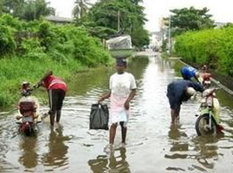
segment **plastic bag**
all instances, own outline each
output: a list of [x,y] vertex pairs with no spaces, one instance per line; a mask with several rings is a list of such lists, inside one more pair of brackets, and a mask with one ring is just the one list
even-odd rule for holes
[[105,104],[92,104],[91,108],[90,119],[90,129],[101,129],[108,130],[108,126],[109,116],[108,106]]
[[106,41],[107,46],[109,50],[114,50],[118,49],[116,50],[123,49],[132,49],[132,47],[131,36],[129,35],[123,35],[118,37],[112,38]]

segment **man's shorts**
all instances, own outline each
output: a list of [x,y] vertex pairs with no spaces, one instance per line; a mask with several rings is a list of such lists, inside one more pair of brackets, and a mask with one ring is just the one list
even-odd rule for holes
[[178,102],[177,102],[174,96],[168,96],[170,107],[171,109],[178,110],[180,109],[180,105],[182,105]]
[[65,91],[61,89],[50,89],[48,92],[49,96],[49,100],[50,110],[53,111],[61,110],[63,103],[63,102],[65,95]]
[[180,107],[181,103],[176,99],[174,90],[173,89],[171,85],[168,85],[167,94],[167,96],[169,100],[170,108],[176,110],[180,109]]

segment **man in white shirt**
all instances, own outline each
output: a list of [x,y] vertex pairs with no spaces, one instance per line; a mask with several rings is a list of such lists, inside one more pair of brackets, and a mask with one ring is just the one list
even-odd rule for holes
[[131,73],[125,72],[127,66],[127,62],[126,59],[120,58],[119,57],[116,61],[116,70],[117,72],[113,74],[110,78],[109,84],[110,92],[102,96],[99,100],[99,102],[103,101],[105,99],[110,98],[110,116],[109,121],[110,129],[109,136],[110,134],[109,141],[111,147],[113,145],[117,127],[118,123],[121,125],[122,139],[122,144],[125,144],[127,129],[127,125],[129,114],[129,104],[130,102],[134,97],[136,93],[136,84],[134,76]]

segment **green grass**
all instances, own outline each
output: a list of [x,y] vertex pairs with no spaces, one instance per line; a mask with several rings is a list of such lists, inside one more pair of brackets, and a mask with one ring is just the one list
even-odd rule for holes
[[63,78],[64,78],[68,83],[72,76],[75,72],[82,71],[89,68],[82,65],[75,60],[71,59],[64,64],[62,64],[48,58],[39,59],[39,60],[35,59],[31,59],[19,58],[13,57],[15,58],[8,58],[0,59],[0,91],[1,89],[0,96],[0,107],[7,106],[16,103],[17,99],[21,96],[19,94],[20,84],[24,81],[28,81],[34,84],[44,75],[47,70],[53,70],[54,74]]
[[[14,104],[20,96],[19,94],[20,84],[24,81],[28,81],[34,85],[48,70],[52,70],[56,76],[64,78],[68,84],[72,79],[73,75],[77,72],[102,65],[109,65],[113,58],[111,58],[110,53],[103,48],[100,39],[90,36],[86,28],[84,27],[79,27],[72,25],[58,25],[42,20],[31,22],[27,22],[21,21],[9,15],[0,15],[0,51],[0,76],[0,107],[5,107]],[[25,33],[31,36],[19,36],[18,33]]]

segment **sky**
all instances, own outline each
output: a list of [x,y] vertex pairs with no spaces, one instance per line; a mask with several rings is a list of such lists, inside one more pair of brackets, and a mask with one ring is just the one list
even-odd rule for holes
[[[193,6],[196,8],[202,8],[206,7],[210,10],[209,13],[213,15],[212,19],[213,19],[217,22],[233,22],[233,1],[231,0],[144,0],[142,5],[145,7],[145,11],[146,17],[148,20],[145,25],[145,28],[149,30],[150,31],[159,31],[159,26],[160,22],[160,18],[169,16],[169,9],[190,7]],[[63,17],[71,17],[72,15],[72,10],[74,6],[74,1],[76,0],[48,0],[46,1],[50,2],[50,6],[56,9],[56,15]],[[96,2],[96,0],[90,0],[90,2]]]

